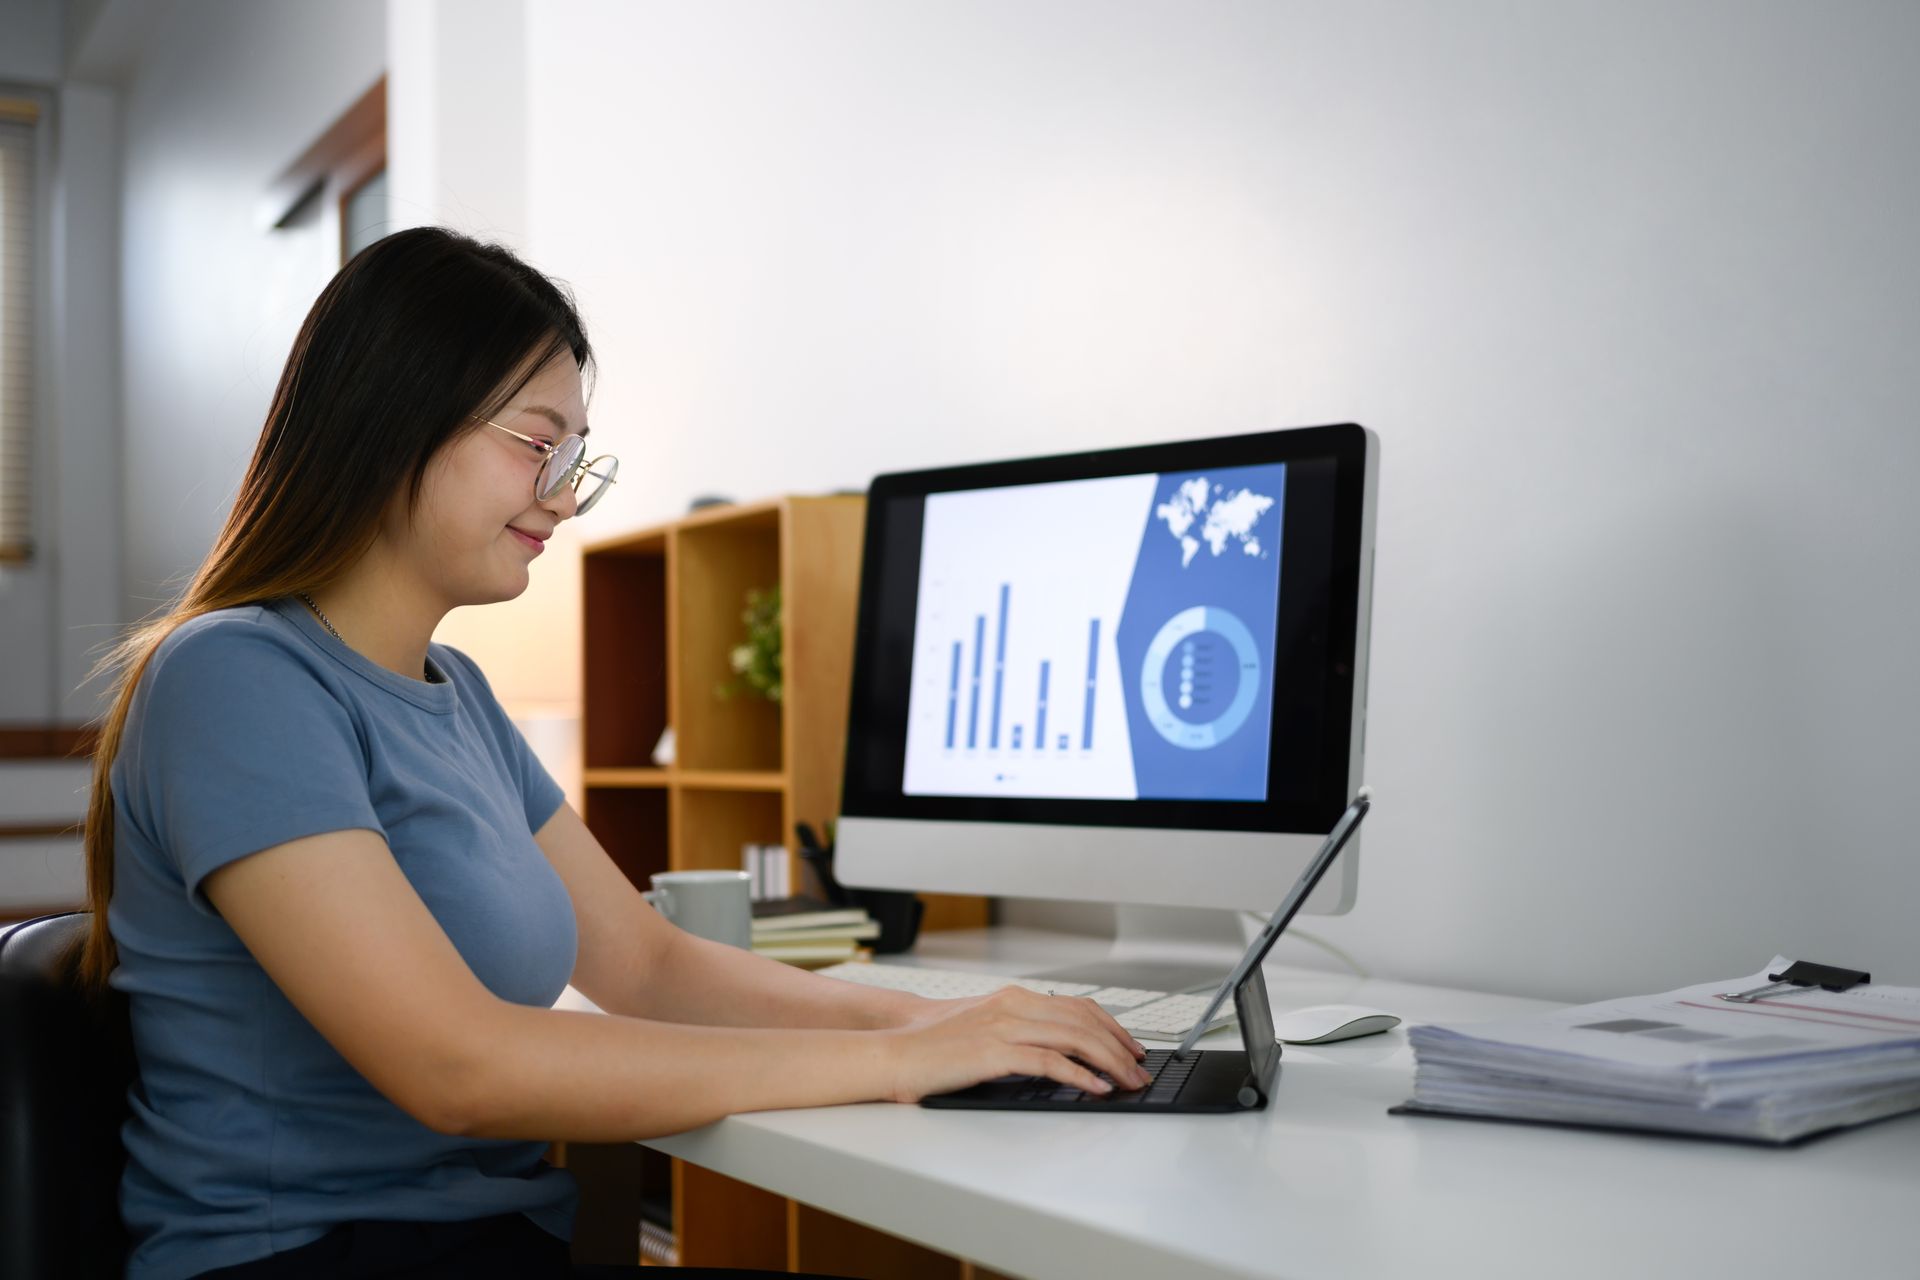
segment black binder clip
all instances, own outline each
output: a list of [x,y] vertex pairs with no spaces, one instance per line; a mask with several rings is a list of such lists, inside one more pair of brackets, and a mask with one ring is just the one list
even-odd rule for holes
[[1717,993],[1716,998],[1727,1002],[1750,1003],[1772,996],[1815,987],[1834,992],[1844,991],[1854,986],[1869,983],[1870,974],[1863,972],[1797,960],[1781,972],[1767,974],[1770,984],[1736,993]]

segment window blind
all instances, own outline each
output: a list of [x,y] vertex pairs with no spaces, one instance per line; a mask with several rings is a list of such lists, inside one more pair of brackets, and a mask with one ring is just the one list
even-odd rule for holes
[[34,338],[36,175],[37,145],[40,114],[36,103],[0,96],[0,562],[27,560],[32,554],[32,434],[34,395]]

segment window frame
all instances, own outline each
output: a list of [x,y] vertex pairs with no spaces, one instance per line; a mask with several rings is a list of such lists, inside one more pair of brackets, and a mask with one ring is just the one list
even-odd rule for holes
[[[46,452],[40,444],[49,438],[50,364],[53,354],[51,335],[51,241],[53,213],[53,141],[57,124],[53,95],[40,87],[13,82],[0,82],[0,119],[29,124],[32,129],[30,168],[32,191],[26,256],[30,278],[23,309],[27,344],[24,375],[26,406],[15,441],[0,433],[0,493],[12,488],[20,494],[16,513],[0,508],[0,570],[35,563],[45,548],[46,508],[35,497],[47,491]],[[8,525],[17,525],[17,532],[10,534]]]
[[387,167],[387,77],[383,74],[324,130],[316,140],[269,185],[260,202],[260,222],[269,229],[283,229],[314,202],[319,200],[339,262],[345,264],[348,242],[347,204],[358,190]]

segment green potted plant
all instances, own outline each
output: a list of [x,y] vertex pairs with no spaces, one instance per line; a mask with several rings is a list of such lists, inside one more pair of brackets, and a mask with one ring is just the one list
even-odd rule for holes
[[737,678],[718,686],[717,693],[722,699],[741,694],[761,697],[776,704],[782,700],[783,665],[781,616],[783,607],[778,586],[766,590],[752,589],[747,592],[747,605],[741,616],[746,628],[746,639],[731,650],[728,663]]

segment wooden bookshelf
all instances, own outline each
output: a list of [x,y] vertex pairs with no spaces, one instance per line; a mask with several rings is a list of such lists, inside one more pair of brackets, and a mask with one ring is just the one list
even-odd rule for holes
[[[583,775],[586,822],[631,878],[644,888],[653,873],[670,869],[739,868],[742,844],[791,844],[796,822],[820,827],[838,814],[865,501],[858,496],[794,497],[702,510],[679,521],[587,545],[583,562]],[[747,591],[777,586],[783,598],[783,702],[743,694],[722,698],[716,690],[733,679],[728,654],[742,638]],[[979,927],[988,921],[985,898],[927,894],[927,929]],[[654,747],[669,723],[675,728],[676,756],[666,768],[653,764]],[[791,869],[792,884],[803,883],[798,865]]]
[[[699,511],[679,521],[587,545],[583,561],[583,775],[586,823],[631,881],[644,888],[653,874],[670,869],[741,868],[743,844],[780,844],[789,849],[791,884],[804,884],[791,833],[799,821],[819,829],[838,814],[864,524],[864,498],[794,496]],[[870,1264],[847,1275],[987,1275],[956,1258],[926,1270],[927,1251],[677,1160],[672,1162],[673,1229],[682,1265],[797,1269],[862,1254]],[[750,695],[720,696],[716,690],[733,679],[728,656],[745,635],[746,592],[778,585],[782,595],[783,699],[777,704]],[[924,929],[971,928],[989,923],[986,898],[928,894]],[[665,767],[653,764],[654,747],[669,724],[675,731],[675,759]]]

